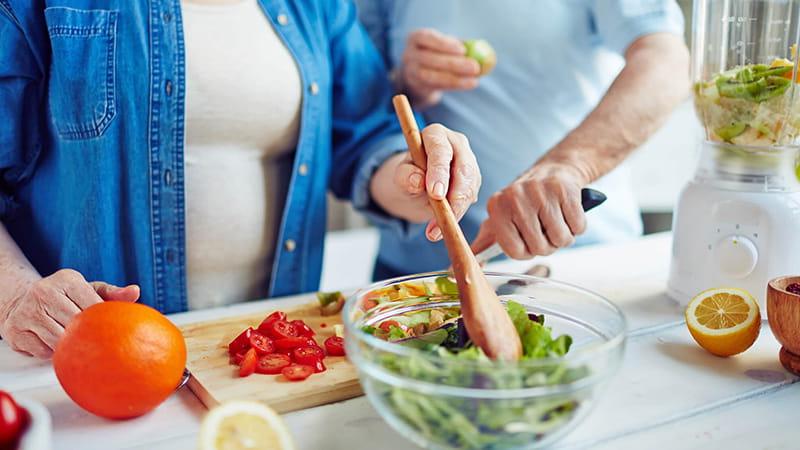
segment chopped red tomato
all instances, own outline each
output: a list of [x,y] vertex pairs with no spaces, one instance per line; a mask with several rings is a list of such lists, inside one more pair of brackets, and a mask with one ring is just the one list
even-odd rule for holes
[[230,355],[235,355],[246,350],[250,347],[250,336],[254,330],[252,327],[249,327],[239,335],[235,339],[229,343],[228,348]]
[[385,332],[389,332],[393,326],[402,328],[398,322],[394,320],[386,320],[379,325],[379,328]]
[[263,355],[271,353],[274,351],[273,341],[269,338],[263,335],[257,331],[252,331],[250,338],[250,344],[252,348],[256,350],[259,355]]
[[316,334],[313,329],[310,328],[304,321],[300,320],[294,320],[290,322],[295,328],[300,336],[308,337],[312,337]]
[[377,306],[378,304],[376,300],[368,298],[364,298],[362,302],[362,310],[367,311]]
[[287,337],[289,338],[277,339],[274,342],[275,348],[281,350],[288,350],[293,349],[299,347],[308,345],[308,338],[304,337]]
[[283,368],[288,366],[292,363],[290,357],[282,354],[271,354],[262,356],[258,359],[258,363],[255,369],[257,373],[264,374],[279,374]]
[[27,411],[18,405],[8,392],[0,391],[0,448],[16,448],[19,441],[28,424],[28,415]]
[[267,316],[261,323],[258,327],[258,331],[265,335],[269,335],[270,325],[274,322],[278,320],[286,320],[287,317],[285,313],[281,311],[275,311]]
[[315,373],[320,373],[326,371],[327,369],[325,365],[322,360],[317,360],[312,366]]
[[298,337],[297,331],[293,325],[288,322],[284,320],[279,319],[270,323],[268,327],[267,335],[275,340],[280,339],[294,337]]
[[255,349],[251,348],[245,354],[239,368],[239,377],[246,377],[252,374],[256,371],[256,366],[258,361],[258,357]]
[[314,368],[304,365],[294,365],[283,368],[281,372],[288,380],[293,381],[301,381],[306,379],[314,372]]
[[314,346],[307,346],[294,349],[293,354],[293,359],[296,363],[310,366],[314,366],[317,361],[321,361],[324,357],[324,353],[321,348]]
[[327,338],[324,343],[326,352],[330,356],[345,356],[344,339],[338,336],[332,336]]
[[241,365],[242,362],[247,352],[247,350],[245,350],[241,352],[234,355],[231,355],[230,359],[232,364],[234,364],[238,366]]

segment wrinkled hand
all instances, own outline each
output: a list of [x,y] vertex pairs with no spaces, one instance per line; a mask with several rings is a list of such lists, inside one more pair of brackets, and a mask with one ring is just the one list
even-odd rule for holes
[[[467,139],[463,134],[452,131],[439,124],[431,124],[421,131],[421,135],[427,158],[427,167],[424,171],[414,165],[409,152],[396,155],[385,162],[374,176],[371,189],[373,197],[385,210],[395,216],[417,223],[430,220],[426,229],[428,239],[435,241],[442,239],[441,231],[432,218],[433,214],[428,201],[428,196],[437,199],[447,198],[457,219],[462,218],[470,205],[476,201],[481,182],[481,177],[477,162]],[[380,181],[388,177],[392,179],[391,186],[386,186]]]
[[69,269],[62,269],[49,276],[38,280],[21,289],[22,294],[0,306],[0,336],[16,351],[41,358],[50,358],[66,326],[80,311],[103,301],[121,301],[134,302],[138,300],[140,291],[138,286],[133,285],[122,288],[102,282],[87,282],[80,273]]
[[575,237],[586,230],[586,217],[581,205],[581,189],[588,183],[578,170],[571,166],[564,164],[550,163],[536,166],[502,190],[494,194],[488,201],[487,208],[489,217],[481,226],[478,235],[471,246],[476,254],[497,242],[508,256],[515,259],[528,259],[538,255],[549,255],[559,248],[570,246],[574,241]]
[[415,106],[421,109],[438,103],[444,90],[469,90],[477,87],[480,70],[479,64],[474,60],[466,57],[466,50],[462,42],[457,38],[443,34],[433,29],[421,29],[413,32],[409,35],[402,59],[399,76],[402,87],[410,96]]

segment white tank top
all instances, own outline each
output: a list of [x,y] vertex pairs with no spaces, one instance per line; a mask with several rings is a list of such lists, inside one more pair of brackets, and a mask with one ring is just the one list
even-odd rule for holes
[[292,169],[294,152],[298,137],[302,91],[299,72],[293,58],[275,31],[256,0],[246,0],[216,4],[198,4],[183,0],[182,9],[186,54],[185,179],[187,291],[190,310],[266,297],[276,241]]

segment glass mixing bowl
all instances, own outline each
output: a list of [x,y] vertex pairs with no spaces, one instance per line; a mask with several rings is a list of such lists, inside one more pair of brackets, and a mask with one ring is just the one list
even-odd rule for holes
[[[422,447],[437,449],[463,448],[520,449],[534,448],[550,444],[574,428],[591,408],[600,389],[618,368],[624,350],[626,322],[620,309],[603,297],[578,287],[546,279],[514,274],[487,273],[487,278],[502,301],[512,300],[522,305],[528,312],[544,316],[545,326],[552,328],[553,337],[565,334],[572,336],[572,347],[566,355],[511,363],[494,362],[487,359],[465,360],[443,350],[422,349],[408,340],[402,344],[381,339],[365,331],[391,320],[425,311],[457,315],[459,304],[456,295],[423,293],[435,290],[436,280],[447,273],[428,273],[379,282],[361,290],[348,300],[344,308],[345,336],[348,358],[358,367],[361,383],[367,396],[380,415],[397,431]],[[402,298],[376,302],[376,292],[396,292]],[[409,283],[423,287],[409,290],[403,287]]]

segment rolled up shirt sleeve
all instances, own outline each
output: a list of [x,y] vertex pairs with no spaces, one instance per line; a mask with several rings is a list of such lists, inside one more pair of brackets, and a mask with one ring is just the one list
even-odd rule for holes
[[0,187],[0,220],[7,220],[12,216],[18,205],[15,196],[16,187],[29,177],[42,147],[42,135],[41,128],[43,113],[41,106],[44,76],[22,27],[22,23],[6,2],[0,2],[0,118]]
[[684,30],[684,19],[679,5],[673,0],[594,0],[592,7],[592,13],[598,33],[606,47],[619,54],[624,54],[628,47],[637,39],[646,35],[661,32],[667,32],[682,35]]
[[406,149],[405,141],[391,106],[391,96],[393,92],[383,60],[370,38],[358,20],[354,4],[349,0],[331,1],[332,27],[331,50],[334,76],[333,99],[333,167],[330,186],[335,195],[341,198],[349,198],[357,210],[365,214],[371,222],[379,226],[391,227],[404,232],[409,225],[403,220],[390,216],[372,200],[369,188],[372,177],[378,168],[391,156]]

